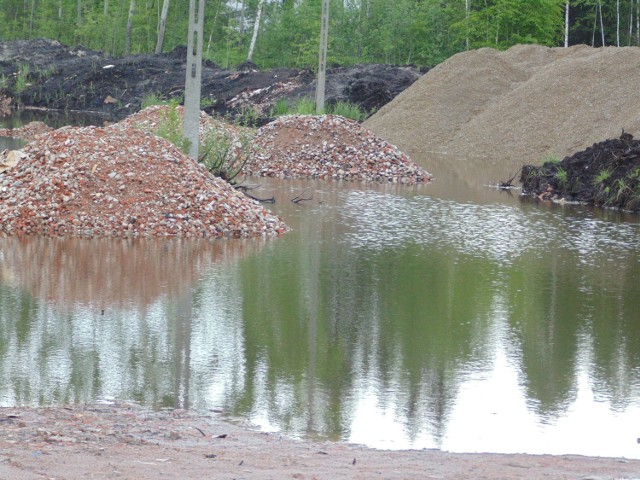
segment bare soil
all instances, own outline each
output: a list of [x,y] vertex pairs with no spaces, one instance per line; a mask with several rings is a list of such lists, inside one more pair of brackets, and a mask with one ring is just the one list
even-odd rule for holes
[[637,87],[636,73],[640,68],[640,47],[609,47],[596,49],[582,45],[568,48],[551,48],[533,45],[517,45],[504,52],[487,48],[458,54],[432,69],[365,122],[366,127],[411,155],[427,152],[449,155],[452,162],[463,162],[468,158],[482,157],[495,162],[515,161],[521,165],[540,163],[545,157],[554,156],[560,159],[607,139],[619,137],[623,129],[636,137],[640,136],[640,91]]
[[479,454],[458,454],[433,450],[411,451],[380,451],[349,444],[294,440],[277,434],[259,433],[238,421],[233,422],[216,412],[206,415],[183,411],[150,411],[133,404],[100,405],[51,408],[0,408],[0,480],[83,479],[148,479],[169,478],[192,479],[340,479],[529,479],[590,479],[594,480],[640,478],[640,460],[572,456]]
[[[69,47],[48,39],[37,39],[0,42],[0,74],[9,79],[7,88],[0,90],[0,102],[3,95],[11,99],[13,104],[52,109],[101,112],[109,118],[119,120],[139,110],[145,94],[154,94],[163,99],[183,97],[186,59],[186,47],[179,47],[171,52],[158,55],[133,55],[121,58],[113,58],[102,52],[89,50],[81,46]],[[250,109],[253,121],[263,124],[269,120],[269,111],[279,99],[293,105],[301,97],[313,97],[315,93],[315,75],[307,70],[281,68],[262,70],[250,63],[234,68],[223,68],[211,62],[204,61],[202,77],[202,97],[207,113],[243,117],[243,111]],[[326,98],[329,105],[341,100],[357,104],[367,113],[378,109],[419,78],[423,70],[408,66],[374,65],[358,65],[350,67],[333,67],[327,71]],[[25,63],[30,66],[25,89],[15,89],[18,72]]]

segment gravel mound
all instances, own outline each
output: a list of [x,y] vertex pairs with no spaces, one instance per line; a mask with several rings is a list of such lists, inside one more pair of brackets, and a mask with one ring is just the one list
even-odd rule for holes
[[640,91],[637,87],[637,73],[640,69],[640,47],[610,47],[595,49],[585,46],[565,48],[550,48],[532,45],[519,45],[503,52],[487,48],[458,54],[435,67],[364,123],[366,127],[411,154],[432,152],[448,154],[455,157],[487,157],[493,160],[518,159],[525,163],[534,163],[547,156],[562,158],[606,138],[618,137],[622,129],[635,135],[640,134]]
[[257,130],[254,140],[255,149],[252,156],[244,167],[242,172],[247,175],[263,176],[283,178],[312,178],[346,180],[368,182],[389,182],[407,184],[412,184],[429,181],[432,177],[425,170],[410,161],[406,154],[396,147],[374,135],[357,122],[338,116],[326,115],[318,116],[292,115],[281,117]]
[[38,135],[52,131],[53,129],[41,121],[33,121],[21,127],[15,128],[0,128],[0,136],[18,138],[29,141]]
[[214,177],[198,164],[184,155],[168,142],[149,133],[117,125],[105,128],[89,127],[65,127],[39,137],[23,149],[25,157],[14,167],[0,175],[0,231],[11,234],[26,233],[61,235],[124,237],[137,236],[217,237],[223,236],[242,237],[277,235],[289,230],[281,220],[219,178]]

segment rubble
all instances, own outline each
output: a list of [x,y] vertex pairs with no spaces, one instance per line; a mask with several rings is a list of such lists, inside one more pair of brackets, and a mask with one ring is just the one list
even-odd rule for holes
[[431,179],[431,175],[413,162],[398,148],[383,140],[364,128],[357,122],[339,116],[327,115],[316,116],[304,115],[293,115],[281,117],[257,130],[254,140],[254,152],[242,171],[247,175],[283,178],[311,178],[369,182],[388,182],[406,184],[426,182]]
[[39,137],[23,149],[25,156],[17,166],[0,175],[0,232],[52,235],[130,237],[142,236],[203,237],[237,237],[276,236],[289,230],[283,221],[184,155],[169,142],[150,133],[116,124],[105,128],[91,127],[65,127]]
[[17,128],[0,128],[0,136],[5,137],[20,138],[28,142],[38,135],[52,131],[54,129],[40,121],[34,121]]

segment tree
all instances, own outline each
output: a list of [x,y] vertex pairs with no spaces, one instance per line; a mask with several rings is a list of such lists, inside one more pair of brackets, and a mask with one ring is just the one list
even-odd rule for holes
[[247,61],[252,63],[253,59],[253,55],[260,26],[261,17],[262,15],[262,11],[265,0],[259,0],[253,30],[249,51],[247,57]]
[[329,0],[322,0],[321,28],[319,52],[319,64],[317,77],[316,94],[316,112],[319,114],[323,113],[325,101],[325,86],[326,64],[328,39],[329,19]]
[[162,53],[163,46],[166,27],[167,16],[169,8],[170,0],[164,0],[158,27],[158,34],[156,46],[155,50],[155,54],[159,54]]
[[124,56],[129,55],[131,47],[131,39],[132,31],[133,19],[135,12],[135,0],[130,0],[129,10],[127,23],[126,30],[124,52]]

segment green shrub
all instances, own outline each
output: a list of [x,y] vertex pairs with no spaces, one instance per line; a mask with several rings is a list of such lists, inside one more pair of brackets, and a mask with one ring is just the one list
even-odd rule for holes
[[367,117],[366,113],[361,109],[359,105],[348,102],[343,101],[339,101],[330,108],[330,113],[354,120],[360,122],[364,121]]

